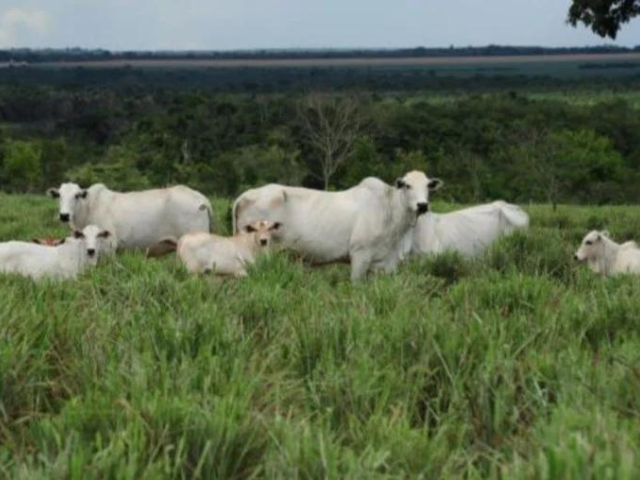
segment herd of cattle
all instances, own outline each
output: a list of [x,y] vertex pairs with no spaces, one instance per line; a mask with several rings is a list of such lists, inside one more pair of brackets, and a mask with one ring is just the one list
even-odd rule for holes
[[[209,200],[202,194],[184,186],[124,193],[112,191],[100,183],[84,189],[73,183],[65,183],[48,191],[49,195],[59,200],[59,219],[71,226],[71,236],[58,241],[12,241],[0,243],[0,273],[14,273],[33,278],[74,278],[87,268],[96,265],[99,257],[112,256],[119,250],[143,250],[151,257],[175,251],[188,270],[195,273],[213,273],[243,276],[259,254],[270,250],[272,243],[295,252],[307,261],[317,264],[345,261],[351,263],[351,279],[357,280],[374,271],[394,272],[401,261],[412,256],[439,253],[450,249],[467,256],[479,255],[500,236],[529,225],[528,215],[517,206],[500,201],[443,214],[430,213],[429,194],[443,185],[441,180],[428,178],[423,172],[413,171],[398,179],[394,187],[372,176],[346,191],[330,192],[273,184],[246,191],[235,200],[232,207],[233,237],[214,235],[213,212]],[[624,272],[640,273],[640,250],[633,241],[618,246],[606,233],[594,231],[587,235],[576,255],[577,260],[586,260],[594,272],[606,275]]]

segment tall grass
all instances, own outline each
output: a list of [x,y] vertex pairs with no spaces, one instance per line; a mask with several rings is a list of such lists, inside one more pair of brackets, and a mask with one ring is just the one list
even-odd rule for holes
[[[572,262],[572,253],[588,228],[608,228],[615,239],[640,239],[640,210],[629,207],[594,208],[531,206],[532,230],[502,239],[481,258],[470,260],[451,253],[404,264],[396,275],[372,277],[357,285],[350,284],[348,267],[309,268],[283,254],[262,259],[246,280],[189,277],[172,257],[150,261],[135,253],[124,254],[73,281],[37,283],[11,276],[0,276],[0,476],[11,478],[375,478],[505,477],[510,478],[637,478],[640,474],[640,279],[629,277],[602,279]],[[55,204],[45,198],[0,195],[0,239],[27,238],[65,232],[55,221]],[[219,220],[225,218],[228,202],[215,202]]]

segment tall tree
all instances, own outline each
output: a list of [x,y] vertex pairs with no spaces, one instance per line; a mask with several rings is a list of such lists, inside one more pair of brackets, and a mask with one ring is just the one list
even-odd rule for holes
[[325,191],[329,188],[330,179],[347,160],[353,151],[361,132],[361,114],[359,110],[359,102],[353,97],[338,97],[318,94],[314,94],[307,97],[298,104],[298,117],[304,133],[305,142],[316,152],[319,168],[313,174],[323,181]]
[[615,39],[622,25],[640,14],[640,0],[572,0],[572,4],[569,10],[568,17],[568,22],[575,27],[579,22],[591,28],[594,32],[602,37],[608,37]]

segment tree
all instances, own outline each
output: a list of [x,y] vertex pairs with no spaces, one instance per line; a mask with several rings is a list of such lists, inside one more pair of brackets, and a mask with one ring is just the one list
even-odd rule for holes
[[21,191],[32,191],[42,189],[42,170],[41,163],[42,151],[40,145],[34,142],[23,140],[6,140],[4,148],[3,176],[8,187]]
[[41,142],[42,150],[41,161],[43,178],[45,185],[59,185],[64,179],[64,174],[67,169],[68,146],[64,139],[58,139],[50,140],[46,139]]
[[579,23],[591,28],[594,32],[602,37],[608,37],[615,39],[622,25],[640,14],[640,0],[574,0],[569,10],[567,21],[574,27]]
[[138,190],[149,188],[151,184],[147,177],[140,172],[136,167],[132,158],[132,153],[126,147],[114,145],[109,148],[106,153],[102,162],[95,163],[93,162],[86,163],[70,170],[66,175],[70,180],[84,186],[88,186],[97,183],[105,183],[108,187],[118,190]]
[[[353,150],[348,160],[345,164],[345,168],[340,171],[339,183],[340,187],[348,188],[359,183],[364,177],[373,176],[384,178],[388,173],[389,165],[386,164],[377,150],[374,140],[369,136],[360,136],[354,144]],[[392,176],[390,179],[396,178]]]
[[304,139],[311,149],[315,151],[319,165],[319,172],[312,172],[314,176],[322,180],[326,191],[329,187],[330,179],[345,162],[350,157],[361,131],[361,115],[359,109],[359,103],[354,97],[337,97],[315,94],[307,97],[298,104],[298,118],[302,127]]
[[545,129],[528,129],[517,132],[505,139],[508,143],[506,159],[513,161],[514,174],[514,183],[518,191],[528,192],[538,198],[544,198],[556,211],[559,201],[578,198],[585,202],[597,204],[612,201],[612,185],[618,190],[623,180],[625,168],[623,159],[613,147],[608,139],[588,130],[572,131],[568,130],[552,131]]

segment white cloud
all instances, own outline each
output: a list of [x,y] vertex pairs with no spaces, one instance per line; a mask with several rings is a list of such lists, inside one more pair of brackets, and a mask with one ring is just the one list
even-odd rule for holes
[[22,8],[17,7],[10,8],[0,13],[0,48],[6,48],[20,46],[24,46],[24,43],[32,44],[37,39],[41,39],[49,33],[52,24],[52,20],[48,13],[42,9],[34,8]]

